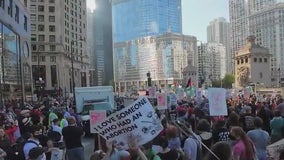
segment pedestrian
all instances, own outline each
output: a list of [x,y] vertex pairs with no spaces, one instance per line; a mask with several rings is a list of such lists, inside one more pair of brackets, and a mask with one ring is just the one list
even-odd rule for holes
[[71,116],[67,118],[68,124],[68,126],[63,128],[62,131],[63,139],[65,143],[66,147],[66,154],[68,158],[68,160],[85,160],[84,155],[84,149],[82,143],[82,137],[84,136],[84,132],[83,129],[77,126],[75,118]]
[[[211,150],[212,152],[207,152],[206,156],[205,156],[204,160],[232,160],[232,152],[230,144],[226,142],[222,141],[218,142],[212,146]],[[211,153],[213,152],[213,154]]]
[[236,140],[236,142],[233,146],[233,156],[234,160],[252,160],[255,158],[256,158],[255,148],[253,143],[250,138],[249,138],[241,127],[232,127],[230,133],[231,137]]

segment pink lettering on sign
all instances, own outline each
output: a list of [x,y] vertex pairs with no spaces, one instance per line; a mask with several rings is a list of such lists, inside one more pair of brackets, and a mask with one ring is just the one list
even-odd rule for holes
[[90,121],[91,125],[94,125],[99,122],[106,119],[106,111],[90,111]]

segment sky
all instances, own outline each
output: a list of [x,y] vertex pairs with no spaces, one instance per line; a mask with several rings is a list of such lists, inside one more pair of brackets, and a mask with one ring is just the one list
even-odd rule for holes
[[214,20],[215,18],[222,17],[226,18],[227,21],[229,21],[229,1],[227,0],[182,0],[182,13],[183,33],[186,35],[192,35],[197,37],[197,39],[203,42],[207,42],[207,25],[208,27],[210,21]]
[[[182,0],[182,16],[183,30],[183,34],[188,35],[192,35],[197,37],[197,39],[203,42],[207,42],[207,33],[206,29],[210,21],[214,20],[215,18],[222,17],[226,18],[227,21],[229,21],[229,1],[227,0]],[[92,6],[92,9],[95,9],[95,5],[94,0],[87,0],[87,5],[88,7]]]

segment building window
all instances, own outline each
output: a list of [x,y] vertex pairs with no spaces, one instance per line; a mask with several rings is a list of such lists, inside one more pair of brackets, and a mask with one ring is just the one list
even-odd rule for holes
[[44,31],[44,25],[38,25],[38,31]]
[[50,66],[51,68],[50,76],[51,78],[51,83],[52,87],[55,87],[57,84],[57,70],[56,65],[52,65]]
[[55,51],[56,50],[56,46],[54,45],[50,45],[49,48],[50,46],[50,51]]
[[5,0],[0,0],[0,6],[3,10],[5,7]]
[[37,62],[37,56],[32,56],[32,62]]
[[51,32],[55,32],[55,26],[54,25],[50,25],[49,28],[50,33]]
[[259,74],[261,80],[263,77],[263,73],[261,72]]
[[241,58],[241,64],[245,63],[244,62],[243,58],[242,60]]
[[248,58],[246,58],[245,61],[245,63],[248,63]]
[[56,62],[56,56],[50,56],[50,62]]
[[37,38],[35,34],[31,34],[31,41],[37,41]]
[[49,3],[55,3],[55,0],[49,0]]
[[39,59],[40,57],[40,62],[45,62],[45,56],[40,56]]
[[36,25],[35,24],[31,24],[31,31],[36,31]]
[[55,35],[49,35],[49,42],[55,42]]
[[12,18],[13,14],[12,16],[13,10],[12,12],[13,8],[12,9],[13,5],[13,0],[9,0],[8,13]]
[[18,24],[19,22],[19,8],[16,4],[15,7],[15,13],[16,11],[15,16],[15,20]]
[[31,46],[33,51],[37,51],[37,46],[33,44],[32,46]]
[[254,58],[254,62],[257,62],[257,58]]
[[44,6],[43,5],[39,5],[38,8],[39,13],[40,12],[44,12]]
[[26,16],[24,16],[24,28],[27,32],[27,28],[28,24],[27,26],[28,21]]
[[240,64],[240,60],[237,60],[237,64]]
[[45,41],[45,35],[39,35],[38,38],[39,41]]
[[55,16],[49,16],[49,22],[55,22]]
[[36,15],[35,14],[31,14],[30,17],[31,22],[32,21],[36,21]]
[[264,58],[264,62],[267,63],[267,58]]
[[44,22],[44,15],[38,15],[38,21],[40,22]]
[[45,46],[43,45],[39,45],[38,51],[39,50],[40,51],[44,51],[45,50]]
[[262,62],[262,58],[259,58],[259,62]]
[[49,12],[51,13],[55,12],[55,7],[53,6],[49,6]]

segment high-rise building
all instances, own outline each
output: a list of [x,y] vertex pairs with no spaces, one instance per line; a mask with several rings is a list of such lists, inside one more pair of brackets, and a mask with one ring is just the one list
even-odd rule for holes
[[31,61],[30,28],[30,15],[27,9],[27,1],[14,1],[0,0],[0,65],[0,96],[1,106],[4,100],[13,99],[30,100],[32,93]]
[[200,86],[205,84],[206,86],[210,86],[214,80],[215,81],[220,80],[221,78],[225,76],[226,70],[225,66],[226,66],[226,59],[225,55],[226,49],[223,44],[217,43],[201,43],[198,47],[198,66],[199,84]]
[[[243,46],[246,44],[246,38],[247,38],[249,34],[248,29],[248,3],[247,1],[249,0],[229,0],[229,7],[230,27],[230,42],[232,58],[233,60],[235,57],[236,52]],[[234,71],[234,64],[232,64],[233,68],[232,71]],[[233,63],[235,62],[233,61],[232,61]]]
[[66,1],[58,0],[30,0],[29,8],[31,16],[31,32],[32,50],[33,78],[34,82],[37,87],[37,90],[52,90],[61,89],[65,94],[72,92],[74,87],[87,86],[89,81],[88,71],[89,59],[86,50],[86,0],[70,0]]
[[90,19],[93,24],[88,30],[92,30],[93,34],[89,34],[93,39],[92,44],[93,42],[93,49],[94,53],[93,57],[91,61],[93,61],[91,66],[92,70],[91,75],[92,75],[93,83],[92,85],[112,85],[113,83],[113,60],[112,25],[112,6],[110,1],[106,0],[95,0],[96,8],[91,14],[91,18]]
[[226,57],[226,72],[228,73],[232,73],[232,56],[230,48],[229,23],[230,22],[227,22],[225,18],[217,18],[210,22],[210,23],[207,27],[207,42],[210,43],[218,43],[222,44],[226,47],[226,51],[224,56]]
[[113,32],[113,42],[120,42],[132,40],[142,37],[156,35],[160,35],[166,32],[182,33],[182,28],[181,5],[181,0],[142,0],[112,0]]
[[181,0],[142,0],[112,0],[112,17],[114,52],[114,77],[116,85],[116,90],[124,92],[128,91],[134,85],[140,88],[143,86],[147,77],[146,72],[151,71],[152,79],[158,83],[154,83],[159,87],[162,87],[172,83],[174,80],[181,79],[182,73],[181,69],[188,65],[188,57],[194,58],[194,50],[196,50],[196,37],[182,36],[181,4]]
[[188,64],[188,60],[192,60],[193,64],[197,63],[194,58],[197,52],[197,42],[196,37],[170,33],[166,33],[160,36],[151,36],[145,37],[130,41],[115,43],[114,46],[114,74],[116,85],[116,90],[120,92],[126,92],[134,86],[138,87],[140,89],[147,89],[146,79],[147,79],[146,73],[151,72],[152,85],[163,88],[171,84],[178,83],[182,83],[182,71]]
[[230,12],[231,30],[232,50],[233,57],[237,50],[241,47],[245,45],[246,39],[250,34],[256,36],[256,43],[269,49],[269,53],[272,54],[271,61],[271,80],[272,86],[276,86],[279,84],[280,78],[284,76],[284,66],[282,62],[284,59],[284,55],[282,54],[284,43],[283,39],[284,31],[283,29],[284,25],[284,0],[250,0],[246,1],[242,0],[230,0]]

